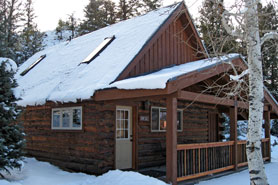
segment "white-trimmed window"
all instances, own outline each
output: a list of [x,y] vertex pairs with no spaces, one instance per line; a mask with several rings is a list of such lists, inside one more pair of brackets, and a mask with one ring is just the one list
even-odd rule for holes
[[52,109],[52,124],[51,128],[54,129],[63,129],[67,130],[68,129],[77,130],[81,130],[82,128],[82,107],[68,107],[66,108],[56,108]]
[[125,140],[130,138],[130,133],[129,135],[130,129],[130,120],[131,118],[130,113],[130,109],[118,107],[116,111],[116,139],[119,140]]
[[[166,108],[158,107],[152,107],[151,110],[151,131],[155,131],[153,132],[160,131],[166,131],[167,122],[166,118],[166,114],[167,114]],[[178,131],[182,131],[182,124],[183,122],[182,111],[183,110],[179,109],[177,111],[177,129]]]

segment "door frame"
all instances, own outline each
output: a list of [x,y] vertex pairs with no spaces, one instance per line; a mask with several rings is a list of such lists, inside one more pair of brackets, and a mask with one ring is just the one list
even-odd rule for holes
[[138,138],[137,125],[138,118],[137,111],[138,110],[137,106],[131,105],[125,105],[117,104],[115,107],[114,132],[115,132],[114,135],[114,169],[116,169],[116,144],[117,140],[116,136],[117,124],[116,126],[117,115],[117,111],[118,107],[120,110],[121,108],[125,109],[129,109],[131,112],[130,118],[132,123],[132,130],[130,130],[130,135],[132,135],[132,139],[131,142],[132,146],[131,155],[132,159],[131,164],[132,167],[131,168],[135,170],[136,169],[138,168],[137,163],[138,154],[137,149],[137,136]]

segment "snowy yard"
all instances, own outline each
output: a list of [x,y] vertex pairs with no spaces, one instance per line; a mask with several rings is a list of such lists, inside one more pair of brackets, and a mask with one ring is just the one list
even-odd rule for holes
[[[9,181],[5,180],[0,180],[0,185],[165,185],[167,184],[157,179],[134,172],[125,172],[118,170],[110,171],[102,176],[96,177],[92,175],[88,175],[83,173],[71,173],[63,171],[56,167],[48,163],[44,162],[40,162],[33,158],[26,158],[24,165],[23,170],[19,172],[18,170],[13,171],[12,176],[9,177]],[[244,185],[249,184],[249,180],[248,171],[244,169],[244,171],[226,176],[206,181],[200,182],[199,185],[234,185],[235,183],[238,185]],[[270,184],[276,184],[278,180],[278,146],[272,147],[272,163],[267,164],[265,165]]]

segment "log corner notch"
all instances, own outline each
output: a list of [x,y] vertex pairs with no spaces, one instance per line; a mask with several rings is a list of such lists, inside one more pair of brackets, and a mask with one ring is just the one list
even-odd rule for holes
[[167,114],[166,120],[167,118],[166,137],[166,181],[170,183],[172,183],[172,185],[177,185],[177,125],[176,127],[177,119],[177,98],[175,97],[169,96],[166,101],[167,107]]

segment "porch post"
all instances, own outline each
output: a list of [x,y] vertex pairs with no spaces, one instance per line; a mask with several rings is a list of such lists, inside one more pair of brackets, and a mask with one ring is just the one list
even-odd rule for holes
[[265,134],[265,138],[269,138],[268,149],[268,155],[270,163],[271,161],[271,144],[270,129],[270,111],[265,111],[264,114],[264,124]]
[[232,155],[233,162],[234,166],[234,170],[236,170],[238,169],[238,165],[237,150],[237,115],[238,111],[237,108],[237,104],[235,100],[235,105],[234,107],[230,107],[230,112],[229,110],[230,114],[230,140],[233,141],[234,141],[234,149]]
[[177,183],[177,123],[177,98],[171,97],[167,97],[166,103],[167,105],[167,115],[166,120],[167,118],[166,137],[166,181],[172,183],[172,185],[176,185]]

